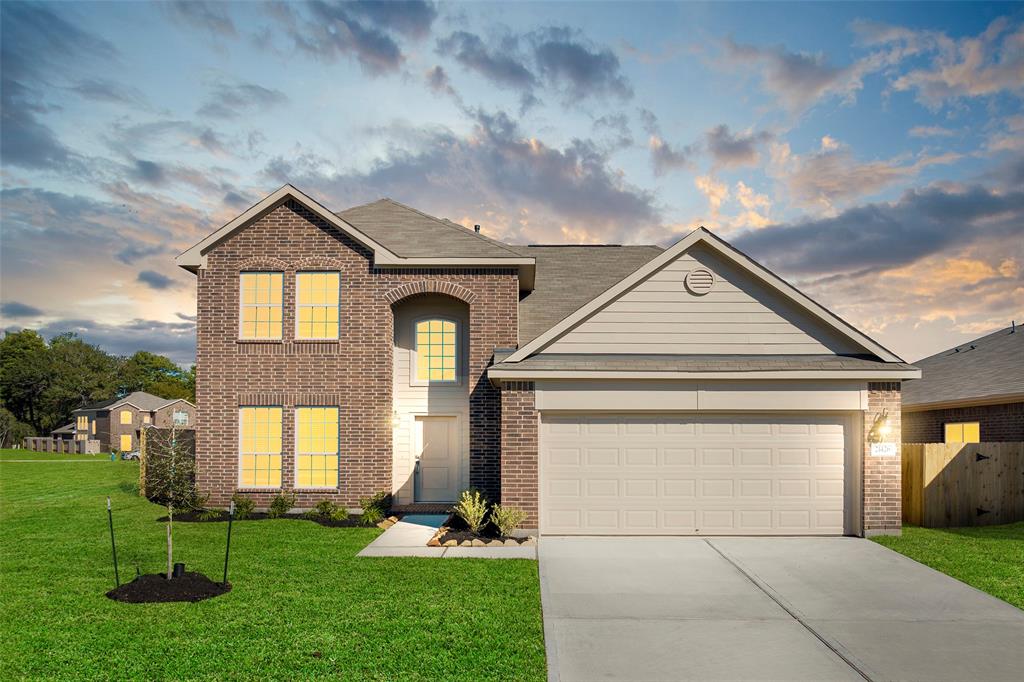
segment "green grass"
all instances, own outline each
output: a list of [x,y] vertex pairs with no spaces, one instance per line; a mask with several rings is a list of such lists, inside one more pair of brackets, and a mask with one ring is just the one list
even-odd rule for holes
[[[53,463],[58,456],[0,450],[0,679],[29,678],[119,679],[280,678],[340,677],[346,679],[415,680],[544,679],[546,674],[536,562],[522,561],[356,558],[355,554],[381,532],[374,528],[325,528],[311,522],[287,520],[237,522],[233,530],[230,580],[235,588],[224,596],[194,604],[121,604],[104,596],[114,583],[105,504],[106,495],[112,497],[122,579],[131,579],[137,565],[144,574],[165,569],[165,525],[156,521],[164,512],[131,492],[139,471],[133,462]],[[219,581],[222,570],[226,523],[181,524],[175,526],[176,558]],[[39,463],[11,462],[31,454]]]
[[964,528],[932,529],[904,525],[901,537],[881,536],[873,539],[879,543],[1020,608],[1024,608],[1024,522],[1005,525]]

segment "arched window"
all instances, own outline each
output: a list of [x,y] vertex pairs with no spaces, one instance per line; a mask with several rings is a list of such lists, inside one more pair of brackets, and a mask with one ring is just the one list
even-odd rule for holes
[[458,356],[457,325],[455,321],[439,318],[433,318],[415,321],[415,343],[416,355],[415,378],[417,382],[428,383],[454,383],[458,382],[457,360]]

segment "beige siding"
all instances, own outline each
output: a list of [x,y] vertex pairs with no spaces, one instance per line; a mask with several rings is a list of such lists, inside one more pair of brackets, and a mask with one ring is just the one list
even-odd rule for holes
[[[469,390],[466,379],[467,370],[468,312],[466,306],[445,297],[417,297],[395,307],[394,386],[393,485],[400,504],[411,503],[414,495],[415,439],[415,420],[417,415],[453,415],[458,417],[459,438],[463,459],[460,475],[462,488],[469,488]],[[459,322],[458,350],[461,381],[456,385],[412,385],[411,377],[412,365],[413,327],[416,320],[433,315],[439,315]]]
[[[736,266],[698,245],[683,254],[608,305],[546,348],[544,353],[721,354],[805,354],[860,353],[865,352]],[[702,296],[692,295],[684,285],[685,274],[697,267],[707,268],[715,274],[716,282],[713,290]]]

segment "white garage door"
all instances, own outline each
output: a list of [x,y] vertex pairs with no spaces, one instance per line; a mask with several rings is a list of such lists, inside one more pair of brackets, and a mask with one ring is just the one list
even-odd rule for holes
[[542,532],[552,534],[786,534],[821,535],[844,533],[844,488],[845,418],[840,416],[784,415],[547,415],[542,416],[540,487]]

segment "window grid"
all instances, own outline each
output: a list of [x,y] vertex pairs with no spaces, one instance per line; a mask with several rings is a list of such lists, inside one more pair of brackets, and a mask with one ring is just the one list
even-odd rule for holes
[[281,487],[281,445],[282,407],[241,407],[240,411],[240,484],[245,487]]
[[186,426],[189,424],[188,413],[183,411],[175,411],[172,416],[173,424],[177,426]]
[[120,410],[120,425],[131,425],[133,422],[133,416],[131,410]]
[[340,272],[307,272],[297,274],[296,279],[297,304],[296,327],[296,339],[337,339],[339,335],[339,302]]
[[437,319],[416,322],[416,376],[418,381],[441,382],[453,382],[457,380],[456,362],[457,354],[456,325],[453,321]]
[[88,430],[89,426],[89,421],[87,416],[78,416],[76,420],[76,429],[83,431]]
[[958,423],[946,423],[944,426],[944,439],[946,443],[980,443],[980,422],[960,422]]
[[282,339],[282,303],[283,273],[258,272],[260,273],[242,273],[240,277],[241,294],[240,299],[240,337],[244,339]]
[[334,488],[338,487],[339,443],[339,431],[338,427],[339,411],[337,407],[298,407],[296,411],[296,487]]

